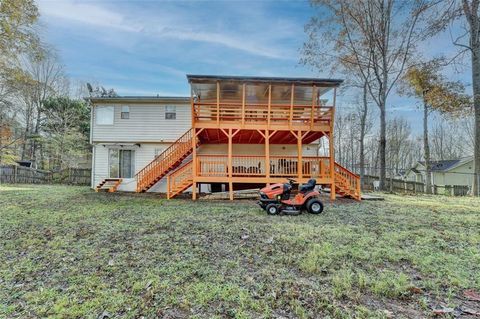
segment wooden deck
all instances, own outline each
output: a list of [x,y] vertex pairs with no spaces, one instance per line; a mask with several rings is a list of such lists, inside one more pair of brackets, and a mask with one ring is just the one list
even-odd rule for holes
[[[302,184],[311,178],[315,178],[318,184],[329,186],[332,190],[330,198],[335,199],[336,193],[360,199],[360,184],[358,176],[335,163],[333,138],[336,95],[336,87],[343,81],[324,79],[196,76],[188,75],[191,89],[192,128],[137,174],[137,191],[146,191],[161,179],[167,177],[168,198],[172,198],[192,186],[192,198],[196,200],[198,183],[228,183],[230,191],[230,199],[233,199],[233,183],[262,184],[285,182],[286,178],[293,178]],[[324,136],[328,138],[329,157],[303,156],[303,145],[312,143]],[[264,144],[264,154],[233,155],[233,144]],[[270,154],[270,144],[297,144],[297,156],[278,156]],[[198,154],[197,147],[201,144],[227,144],[228,154]],[[327,104],[328,100],[321,96],[333,88],[332,104]]]

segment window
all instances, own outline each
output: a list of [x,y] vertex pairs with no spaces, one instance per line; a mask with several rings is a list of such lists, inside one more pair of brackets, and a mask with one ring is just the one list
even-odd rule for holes
[[121,109],[121,119],[129,119],[129,106],[122,106]]
[[176,118],[176,106],[167,106],[169,105],[165,106],[165,119],[170,120],[175,120]]
[[99,125],[113,125],[114,121],[114,107],[112,106],[100,106],[95,108],[96,112],[96,124]]
[[109,172],[110,178],[133,178],[134,174],[134,169],[135,153],[133,150],[111,149],[109,151]]

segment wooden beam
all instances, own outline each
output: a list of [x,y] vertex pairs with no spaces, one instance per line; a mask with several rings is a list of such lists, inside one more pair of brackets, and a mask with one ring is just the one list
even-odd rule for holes
[[203,128],[199,129],[199,130],[195,132],[195,136],[198,137],[200,133],[205,129]]
[[257,131],[261,136],[262,134],[262,136],[265,140],[266,136],[266,132],[265,135],[261,130],[257,129]]

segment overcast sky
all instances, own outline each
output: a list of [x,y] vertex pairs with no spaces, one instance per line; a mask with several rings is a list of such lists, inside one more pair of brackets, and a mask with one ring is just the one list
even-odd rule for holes
[[[189,89],[185,74],[193,74],[330,77],[328,73],[319,73],[299,64],[300,49],[306,38],[304,27],[312,13],[312,9],[307,1],[104,1],[41,0],[39,4],[43,37],[56,48],[69,76],[76,80],[93,82],[116,90],[119,95],[189,95]],[[405,117],[415,122],[420,116],[414,101],[393,95],[389,102],[390,111],[389,116],[396,115]],[[439,51],[449,55],[457,49],[451,45],[450,34],[443,34],[422,46],[424,56],[435,56]],[[469,82],[469,69],[459,74],[447,69],[449,77]],[[338,108],[348,110],[352,100],[351,95],[339,99]]]

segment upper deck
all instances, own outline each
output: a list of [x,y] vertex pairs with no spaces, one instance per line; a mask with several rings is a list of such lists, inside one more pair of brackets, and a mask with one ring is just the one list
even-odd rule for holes
[[[191,86],[192,112],[192,127],[210,129],[227,128],[253,130],[286,130],[328,132],[333,128],[336,88],[344,81],[332,79],[302,78],[253,77],[195,75],[186,75]],[[330,99],[324,96],[333,89],[333,93]]]

